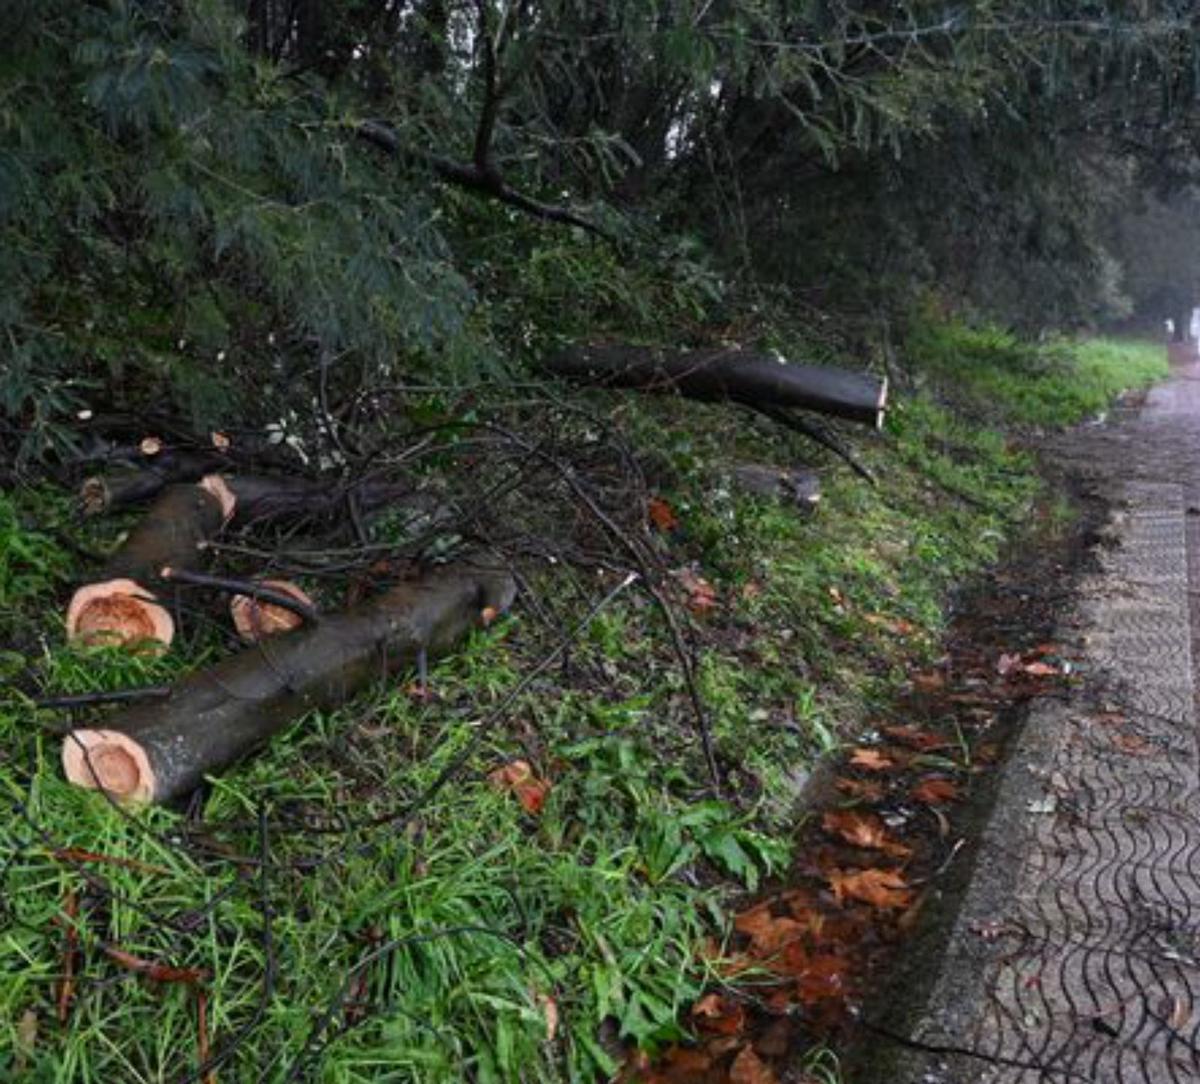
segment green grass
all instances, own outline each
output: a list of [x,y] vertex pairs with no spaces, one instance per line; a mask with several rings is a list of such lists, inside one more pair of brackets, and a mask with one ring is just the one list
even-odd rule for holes
[[1053,428],[1073,424],[1105,410],[1113,398],[1125,390],[1142,388],[1166,377],[1169,371],[1165,348],[1161,343],[1097,338],[1075,342],[1060,340],[1040,345],[1024,343],[1001,329],[916,320],[906,347],[915,364],[945,386],[995,414],[1000,422]]
[[[936,654],[950,590],[989,563],[1026,523],[1041,489],[1032,458],[998,430],[971,423],[922,393],[896,403],[885,433],[858,446],[881,483],[872,489],[841,468],[823,470],[824,498],[817,516],[732,490],[720,467],[742,459],[786,463],[815,458],[811,446],[727,411],[667,400],[627,399],[616,420],[656,468],[655,489],[675,507],[681,530],[659,541],[668,568],[694,565],[717,588],[719,609],[695,624],[701,651],[697,676],[730,792],[719,802],[709,792],[683,685],[658,612],[632,591],[593,620],[573,652],[572,679],[544,676],[483,734],[461,775],[395,826],[367,827],[411,804],[469,742],[544,646],[522,612],[479,635],[433,672],[434,701],[412,700],[397,683],[363,694],[339,712],[303,719],[258,756],[217,778],[199,821],[176,809],[119,810],[62,782],[52,716],[12,689],[0,696],[0,787],[9,815],[0,836],[0,1080],[144,1083],[179,1079],[197,1064],[194,992],[133,976],[103,955],[102,941],[172,966],[205,968],[214,1050],[246,1033],[219,1079],[283,1081],[300,1060],[323,1082],[587,1081],[608,1078],[633,1046],[652,1050],[685,1036],[683,1010],[713,976],[700,946],[724,936],[730,902],[786,868],[798,789],[812,764],[884,708],[907,668]],[[24,639],[20,688],[73,692],[163,681],[224,651],[216,631],[204,626],[164,660],[66,649],[56,620],[77,565],[50,528],[75,530],[64,497],[44,491],[0,495],[0,609]],[[1023,354],[1006,407],[1018,421],[1064,416],[1136,371],[1141,382],[1158,374],[1147,349],[1103,342],[1073,347],[1071,375],[1046,375]],[[530,760],[554,785],[537,818],[488,783],[487,772],[517,756]],[[79,900],[79,989],[66,1026],[56,1022],[55,983],[63,965],[63,907],[70,892]],[[144,863],[152,869],[56,859],[61,846]],[[98,522],[84,541],[97,549],[120,525]],[[566,589],[553,568],[536,581],[544,594]],[[834,1062],[817,1048],[810,1061],[835,1082]],[[559,1017],[551,1038],[547,1004]]]

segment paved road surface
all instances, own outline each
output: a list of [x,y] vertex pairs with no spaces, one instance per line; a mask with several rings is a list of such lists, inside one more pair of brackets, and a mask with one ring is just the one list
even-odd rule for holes
[[1068,641],[1080,658],[1084,685],[1069,701],[1038,704],[1004,771],[999,797],[933,993],[912,1037],[932,1046],[971,1050],[972,1054],[908,1054],[887,1084],[1035,1084],[1074,1081],[1121,1084],[1166,1084],[1200,1080],[1200,763],[1197,740],[1200,608],[1200,361],[1176,352],[1173,379],[1151,392],[1142,410],[1104,426],[1088,427],[1062,440],[1057,452],[1116,498],[1107,544],[1097,549],[1099,569],[1084,578]]

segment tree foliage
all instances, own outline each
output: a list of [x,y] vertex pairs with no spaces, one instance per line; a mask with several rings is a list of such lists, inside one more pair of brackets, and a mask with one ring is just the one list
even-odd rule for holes
[[96,0],[8,0],[0,63],[0,336],[7,360],[0,378],[0,417],[28,456],[51,448],[69,411],[92,401],[184,411],[197,423],[252,415],[266,388],[302,409],[328,380],[341,392],[416,374],[447,380],[491,371],[562,336],[616,332],[683,339],[721,304],[723,319],[748,299],[780,296],[849,314],[900,310],[931,287],[949,304],[1035,330],[1116,315],[1129,303],[1160,305],[1122,262],[1130,256],[1109,225],[1140,191],[1180,192],[1196,171],[1197,23],[1183,0],[621,0],[605,5],[572,0]]

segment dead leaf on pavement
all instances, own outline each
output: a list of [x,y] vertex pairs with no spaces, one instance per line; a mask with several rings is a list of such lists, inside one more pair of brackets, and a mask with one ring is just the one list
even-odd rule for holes
[[958,787],[953,781],[937,777],[927,777],[916,784],[911,791],[912,800],[928,805],[936,805],[959,799]]
[[525,810],[531,814],[536,814],[540,812],[550,791],[551,787],[548,781],[537,778],[528,762],[523,760],[515,760],[489,773],[488,778],[491,783],[501,789],[510,791],[517,799]]
[[1116,732],[1111,735],[1112,744],[1123,753],[1133,756],[1146,756],[1150,751],[1150,743],[1145,739],[1137,735],[1120,732]]
[[880,909],[907,909],[913,902],[914,894],[898,871],[874,868],[857,871],[830,870],[827,876],[836,900],[841,903],[848,899],[858,900]]
[[746,1046],[738,1054],[730,1068],[729,1075],[730,1084],[778,1084],[778,1078],[770,1066],[757,1055],[751,1046]]
[[881,819],[876,814],[852,810],[831,811],[824,815],[822,823],[826,832],[857,847],[877,850],[896,857],[907,857],[911,852],[910,848],[896,841],[888,839],[885,827]]

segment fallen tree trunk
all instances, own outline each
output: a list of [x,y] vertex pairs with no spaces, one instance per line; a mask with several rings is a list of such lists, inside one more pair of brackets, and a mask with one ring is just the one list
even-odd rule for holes
[[197,485],[172,485],[162,494],[106,564],[98,580],[77,588],[66,611],[67,638],[84,642],[106,642],[126,645],[152,640],[168,647],[175,635],[175,623],[162,597],[161,570],[168,566],[187,570],[196,569],[201,559],[201,543],[215,535],[227,519],[230,507],[228,493],[218,476],[211,476]]
[[142,456],[145,466],[126,469],[107,475],[90,477],[84,480],[79,491],[79,506],[84,516],[94,516],[153,499],[170,484],[195,483],[205,476],[229,468],[228,458],[217,451],[166,450],[153,456]]
[[217,772],[250,754],[288,724],[312,709],[335,709],[376,677],[422,663],[426,655],[445,655],[466,633],[510,606],[516,591],[509,574],[460,562],[435,569],[345,613],[324,616],[319,624],[283,634],[180,681],[168,700],[142,704],[115,715],[104,729],[75,730],[64,740],[63,763],[67,779],[80,786],[106,790],[119,800],[166,801],[192,791],[207,774]]
[[670,351],[646,347],[612,345],[568,348],[544,362],[547,372],[576,382],[649,391],[674,392],[696,400],[737,402],[753,408],[798,408],[847,419],[880,428],[887,408],[887,380],[872,375],[834,368],[788,364],[771,355],[734,349]]

